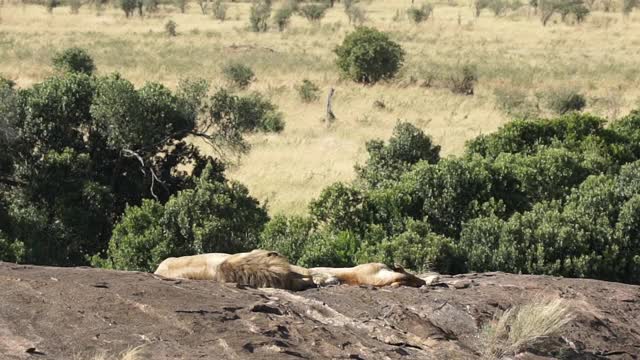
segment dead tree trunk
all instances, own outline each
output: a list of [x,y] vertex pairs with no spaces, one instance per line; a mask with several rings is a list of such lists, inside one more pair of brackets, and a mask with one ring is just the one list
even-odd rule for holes
[[326,113],[325,121],[329,123],[333,122],[336,118],[332,110],[332,99],[335,92],[334,88],[331,88],[328,95]]

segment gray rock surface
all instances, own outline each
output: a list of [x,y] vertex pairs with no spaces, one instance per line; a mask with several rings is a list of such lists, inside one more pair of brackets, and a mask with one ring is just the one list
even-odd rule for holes
[[[430,286],[420,288],[389,288],[377,289],[353,286],[337,286],[294,293],[275,289],[252,289],[204,281],[165,280],[146,273],[111,271],[86,268],[57,268],[0,263],[0,359],[88,359],[97,352],[118,353],[128,348],[142,345],[142,359],[478,359],[482,346],[478,336],[482,327],[498,313],[514,305],[522,304],[542,294],[570,299],[574,307],[574,319],[557,337],[548,338],[513,359],[637,359],[640,355],[640,287],[592,280],[504,274],[500,273],[474,274],[452,277],[443,275]],[[472,286],[457,289],[446,286],[456,281],[473,282]]]

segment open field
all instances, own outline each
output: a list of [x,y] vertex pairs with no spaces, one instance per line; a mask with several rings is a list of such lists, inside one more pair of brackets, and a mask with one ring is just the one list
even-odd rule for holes
[[[417,27],[405,18],[394,22],[394,15],[410,6],[411,0],[375,0],[366,4],[368,20],[366,24],[391,33],[407,52],[406,65],[399,77],[392,82],[366,87],[339,79],[332,50],[352,28],[340,4],[330,10],[319,25],[313,25],[297,15],[285,32],[253,33],[247,30],[249,7],[248,3],[229,3],[228,21],[220,22],[202,14],[196,4],[190,4],[186,15],[169,6],[148,17],[126,19],[122,10],[107,7],[99,17],[93,7],[84,6],[78,15],[71,15],[68,7],[61,7],[48,14],[43,6],[5,4],[0,10],[0,73],[25,87],[51,74],[50,59],[55,51],[73,45],[87,48],[94,57],[100,74],[117,71],[137,84],[156,80],[174,88],[180,78],[203,77],[216,86],[223,86],[221,66],[231,60],[241,60],[255,69],[257,80],[248,90],[266,93],[285,113],[286,129],[280,134],[256,135],[251,138],[253,148],[229,173],[247,186],[261,201],[268,200],[271,212],[299,213],[328,183],[352,179],[354,164],[365,160],[364,141],[374,138],[386,138],[398,119],[408,120],[421,127],[442,145],[444,154],[460,154],[465,141],[479,134],[493,131],[510,118],[497,106],[496,91],[525,93],[530,99],[560,87],[576,88],[588,97],[587,111],[609,118],[617,117],[640,105],[640,15],[637,10],[627,19],[618,11],[610,13],[595,11],[581,25],[569,25],[552,20],[545,28],[527,6],[499,18],[485,10],[477,20],[467,2],[456,5],[436,4],[434,18]],[[474,96],[455,95],[438,83],[430,87],[420,86],[429,73],[443,76],[465,62],[477,65],[480,78]],[[293,87],[305,77],[320,85],[324,95],[331,86],[337,91],[333,106],[338,120],[330,128],[322,122],[324,103],[303,104]],[[170,19],[177,23],[179,36],[171,38],[164,34],[164,23]],[[372,105],[378,100],[386,104],[383,110]]]

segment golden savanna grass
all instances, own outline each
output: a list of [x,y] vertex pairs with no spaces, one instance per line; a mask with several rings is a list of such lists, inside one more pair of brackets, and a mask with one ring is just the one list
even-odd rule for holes
[[508,309],[496,320],[484,329],[482,336],[483,358],[487,360],[501,359],[505,356],[513,356],[542,338],[556,334],[573,318],[570,306],[566,300],[559,298],[550,298],[540,297],[522,306]]
[[[317,26],[296,15],[287,31],[280,33],[274,27],[267,33],[248,32],[249,3],[228,3],[227,21],[221,22],[201,14],[196,3],[190,3],[186,14],[181,14],[171,5],[148,17],[126,19],[120,9],[109,6],[97,17],[95,8],[85,5],[78,15],[71,15],[68,7],[56,8],[51,16],[42,6],[5,3],[0,12],[0,73],[23,86],[39,81],[51,73],[50,59],[55,51],[73,45],[87,48],[94,58],[100,73],[119,72],[139,86],[147,81],[159,81],[173,88],[181,78],[203,77],[216,86],[223,86],[221,66],[231,60],[243,61],[254,69],[257,79],[247,91],[260,91],[269,96],[285,114],[286,128],[281,134],[251,135],[252,151],[230,169],[230,176],[248,185],[253,195],[268,202],[272,212],[300,213],[304,211],[309,200],[334,181],[349,181],[354,176],[353,165],[366,159],[365,141],[374,138],[387,138],[398,119],[410,121],[423,129],[442,145],[444,154],[460,154],[466,140],[494,130],[509,119],[496,105],[496,91],[525,93],[531,98],[557,88],[568,87],[580,90],[588,99],[588,111],[611,119],[640,106],[640,16],[637,11],[626,19],[619,13],[593,12],[584,24],[573,26],[552,20],[546,28],[527,7],[498,18],[486,10],[477,20],[467,2],[436,3],[434,17],[417,27],[406,19],[392,20],[398,10],[402,15],[412,0],[372,0],[363,3],[367,11],[367,25],[389,32],[407,51],[406,65],[395,81],[371,86],[364,86],[339,79],[332,50],[352,28],[340,3]],[[420,86],[428,72],[445,76],[449,70],[465,63],[477,64],[480,78],[473,96],[456,95],[440,85],[429,87]],[[314,81],[323,89],[323,101],[304,105],[293,87],[305,78]],[[323,123],[324,99],[330,86],[335,88],[334,109],[337,119],[331,127]],[[164,24],[170,19],[177,23],[178,36],[171,38],[163,34]],[[384,110],[372,105],[377,99],[385,104]],[[275,1],[275,9],[282,3]]]
[[74,360],[141,360],[142,350],[143,346],[139,346],[137,347],[128,349],[119,354],[115,355],[109,355],[103,352],[101,352],[89,357],[80,355],[74,356]]

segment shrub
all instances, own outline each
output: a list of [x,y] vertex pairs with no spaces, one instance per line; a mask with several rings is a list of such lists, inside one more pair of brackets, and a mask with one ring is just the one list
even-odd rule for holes
[[573,14],[575,17],[578,23],[582,22],[590,12],[588,8],[584,4],[583,0],[547,0],[540,3],[540,16],[544,27],[550,19],[555,13],[559,13],[564,21],[568,15]]
[[[153,13],[158,11],[159,9],[159,0],[139,0],[137,1],[141,1],[144,6],[145,10],[149,13]],[[140,3],[138,3],[138,7],[140,8]],[[141,11],[140,14],[142,14]]]
[[187,5],[187,1],[185,0],[174,0],[174,2],[175,6],[179,9],[181,13],[185,13]]
[[137,6],[138,2],[138,0],[120,0],[120,5],[121,9],[125,12],[125,15],[127,18],[131,16],[135,10]]
[[490,0],[488,4],[488,8],[490,8],[496,17],[504,14],[504,12],[508,9],[510,4],[509,4],[507,0]]
[[305,247],[303,253],[298,262],[299,265],[305,267],[316,267],[320,266],[337,267],[347,267],[356,265],[355,256],[359,246],[359,241],[352,233],[345,231],[337,233],[327,232],[318,233],[311,237]]
[[504,87],[495,87],[494,94],[496,98],[497,107],[509,116],[521,119],[526,119],[535,118],[539,113],[537,106],[528,99],[528,94],[520,88],[503,86]]
[[258,202],[248,195],[248,190],[238,183],[221,180],[209,163],[197,180],[194,188],[182,191],[174,196],[163,206],[155,201],[147,200],[139,207],[130,207],[115,228],[112,238],[109,244],[108,259],[104,260],[94,257],[93,262],[97,265],[118,269],[148,271],[153,271],[160,261],[169,256],[181,256],[207,252],[218,252],[233,253],[251,250],[257,246],[259,234],[268,218],[265,210],[258,206]]
[[320,22],[325,15],[326,11],[329,8],[323,4],[307,4],[307,5],[300,7],[298,11],[299,11],[301,15],[311,22],[316,23]]
[[307,103],[313,102],[318,100],[320,96],[319,97],[320,90],[318,86],[313,82],[307,79],[304,79],[301,84],[296,86],[296,89],[301,100]]
[[424,4],[418,8],[412,7],[407,10],[407,14],[410,20],[412,20],[416,25],[424,21],[427,21],[431,15],[433,11],[433,5],[429,4]]
[[5,235],[1,229],[0,231],[0,261],[13,262],[21,262],[24,257],[25,253],[25,248],[23,243],[19,241],[9,240]]
[[367,17],[366,12],[361,6],[353,5],[347,7],[345,2],[345,11],[348,18],[350,24],[360,26],[365,22]]
[[74,14],[78,14],[79,12],[79,10],[82,4],[80,0],[69,0],[69,4],[71,13]]
[[467,64],[454,70],[450,75],[448,81],[448,85],[450,90],[455,93],[467,95],[473,95],[475,85],[478,80],[478,76],[477,67],[474,65]]
[[397,264],[417,272],[434,271],[441,273],[457,273],[465,271],[464,264],[459,257],[457,249],[452,240],[430,232],[428,224],[420,222],[410,221],[407,231],[391,238],[386,238],[379,242],[363,242],[357,255],[358,262],[381,262],[387,264]]
[[328,228],[336,231],[361,230],[364,225],[365,212],[362,206],[363,200],[363,195],[361,191],[353,187],[340,183],[336,183],[329,186],[322,191],[318,198],[312,201],[309,206],[309,211],[314,221]]
[[248,66],[244,64],[236,62],[232,62],[224,66],[222,70],[224,76],[229,83],[242,89],[248,87],[255,77],[253,70]]
[[266,32],[268,28],[268,21],[271,15],[271,1],[267,0],[254,0],[251,7],[250,12],[250,22],[252,31],[257,32]]
[[55,54],[52,59],[53,67],[62,72],[81,73],[90,75],[95,71],[95,67],[93,59],[85,49],[75,47],[71,47]]
[[557,89],[551,92],[547,95],[547,106],[556,113],[561,115],[573,111],[581,111],[586,105],[586,98],[575,89],[561,88],[562,89]]
[[381,80],[392,78],[396,74],[403,63],[404,59],[404,52],[400,45],[390,39],[388,35],[372,28],[364,27],[360,27],[346,37],[341,45],[335,49],[338,58],[337,64],[343,75],[357,82],[368,84],[375,83]]
[[212,13],[213,13],[214,18],[222,22],[225,21],[228,7],[224,4],[222,0],[215,0],[213,3]]
[[482,10],[489,7],[491,3],[492,0],[474,0],[473,5],[475,13],[475,16],[478,17],[480,16]]
[[288,5],[284,5],[276,11],[274,17],[274,21],[278,27],[279,31],[284,31],[289,24],[292,15],[294,11],[294,9]]
[[359,179],[363,180],[372,187],[374,187],[385,181],[398,179],[401,174],[409,170],[412,165],[422,160],[435,165],[439,160],[440,146],[434,145],[431,138],[422,131],[411,124],[407,122],[400,122],[394,128],[393,133],[387,146],[381,140],[374,140],[366,142],[366,148],[369,155],[369,158],[364,166],[356,166],[356,170]]
[[48,13],[52,13],[54,8],[55,8],[61,5],[61,1],[59,0],[45,0],[45,3],[46,9]]
[[557,11],[560,13],[562,21],[566,21],[568,15],[574,15],[577,23],[581,23],[586,17],[590,12],[589,8],[585,5],[583,0],[562,0],[557,7]]
[[168,20],[165,24],[164,26],[165,32],[169,37],[173,37],[177,36],[177,24],[172,20]]
[[210,116],[217,124],[227,124],[241,131],[253,131],[257,130],[267,132],[278,132],[284,130],[284,123],[281,113],[277,111],[277,107],[257,93],[244,97],[235,96],[221,88],[211,99],[209,108]]
[[152,200],[144,200],[140,206],[133,206],[127,207],[119,223],[115,225],[109,245],[107,261],[96,255],[92,259],[92,265],[98,267],[153,272],[160,262],[170,255],[171,251],[170,239],[163,232],[161,221],[164,214],[164,208],[159,202]]
[[635,8],[639,6],[640,6],[640,2],[637,0],[624,0],[623,2],[622,11],[625,16],[629,16],[633,10]]
[[314,226],[311,220],[308,218],[296,216],[289,217],[277,215],[266,225],[261,235],[260,248],[276,251],[287,258],[291,263],[297,263],[304,254],[305,248],[313,234]]

